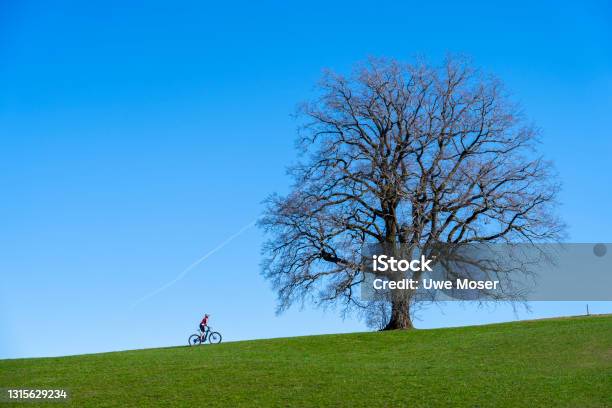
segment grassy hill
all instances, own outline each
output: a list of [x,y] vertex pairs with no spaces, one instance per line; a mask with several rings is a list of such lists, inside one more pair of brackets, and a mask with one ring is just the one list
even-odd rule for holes
[[72,394],[69,405],[82,406],[394,406],[426,407],[447,406],[484,407],[612,407],[612,315],[508,323],[483,326],[402,332],[384,332],[287,338],[229,343],[212,346],[166,348],[55,358],[0,360],[0,387],[68,388]]

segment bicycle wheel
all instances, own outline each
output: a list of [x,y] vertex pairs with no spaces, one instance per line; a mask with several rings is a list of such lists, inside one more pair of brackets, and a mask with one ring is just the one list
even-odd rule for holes
[[221,334],[217,332],[211,332],[208,337],[209,342],[212,344],[217,344],[221,342],[222,338]]
[[189,337],[189,345],[192,346],[198,345],[201,343],[201,339],[199,335],[198,334],[194,334]]

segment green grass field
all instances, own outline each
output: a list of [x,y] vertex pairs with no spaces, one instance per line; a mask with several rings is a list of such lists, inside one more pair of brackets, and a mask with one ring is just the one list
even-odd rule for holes
[[[67,388],[71,394],[70,402],[55,402],[55,406],[225,406],[390,406],[425,407],[449,406],[480,407],[612,407],[612,315],[521,322],[459,328],[314,336],[238,342],[209,346],[155,349],[55,358],[0,360],[0,387]],[[22,406],[34,406],[39,404],[26,403]]]

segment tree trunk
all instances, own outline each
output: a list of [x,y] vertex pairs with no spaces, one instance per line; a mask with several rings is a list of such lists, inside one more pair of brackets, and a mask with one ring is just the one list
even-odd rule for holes
[[414,329],[410,318],[409,307],[409,299],[394,299],[392,302],[391,316],[389,321],[383,330],[408,329]]

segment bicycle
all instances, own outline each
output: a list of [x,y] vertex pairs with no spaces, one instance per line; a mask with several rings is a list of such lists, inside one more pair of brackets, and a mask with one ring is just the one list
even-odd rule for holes
[[198,327],[198,333],[192,334],[189,338],[189,345],[194,346],[202,344],[207,341],[211,344],[219,344],[222,339],[221,333],[212,331],[208,325],[204,333]]

